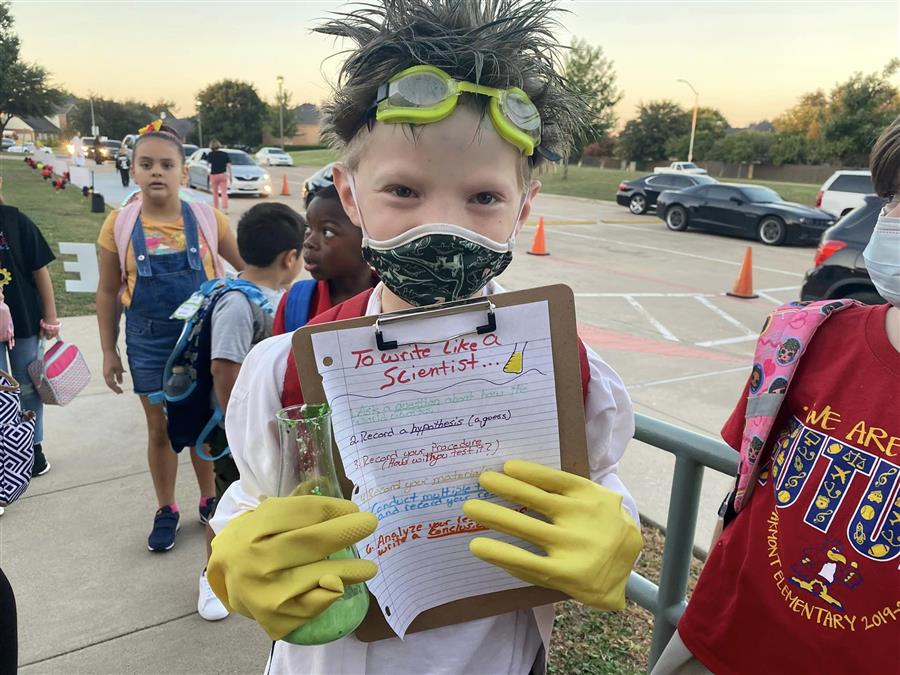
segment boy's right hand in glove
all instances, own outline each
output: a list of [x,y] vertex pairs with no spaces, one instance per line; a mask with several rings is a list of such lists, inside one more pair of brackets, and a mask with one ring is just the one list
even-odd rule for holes
[[292,496],[265,499],[257,509],[234,519],[213,540],[207,575],[210,586],[227,608],[257,621],[273,640],[281,639],[321,613],[343,595],[344,585],[367,581],[377,574],[377,566],[371,561],[355,559],[327,560],[327,556],[354,544],[375,531],[377,520],[373,513],[362,512],[349,500],[314,495]]

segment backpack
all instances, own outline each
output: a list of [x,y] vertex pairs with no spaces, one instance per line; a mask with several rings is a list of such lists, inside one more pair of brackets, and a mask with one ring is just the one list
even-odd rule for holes
[[34,449],[33,445],[35,424],[34,412],[21,410],[19,383],[7,372],[0,370],[0,506],[5,506],[18,499],[27,488],[31,479],[34,460]]
[[[364,316],[371,295],[374,289],[369,289],[350,299],[323,312],[304,323],[313,324],[320,324],[352,318],[358,318]],[[295,356],[292,348],[288,355],[288,361],[283,383],[281,402],[283,407],[302,404],[304,401]],[[590,378],[590,367],[584,343],[578,339],[579,355],[583,398],[586,400]]]
[[294,283],[285,297],[283,315],[277,333],[293,332],[304,325],[309,321],[312,301],[318,285],[318,281],[311,280],[302,280]]
[[185,320],[185,325],[164,369],[162,395],[151,396],[152,401],[164,400],[166,405],[168,435],[176,452],[180,452],[185,447],[194,447],[201,459],[213,461],[228,454],[228,447],[212,458],[203,451],[203,444],[224,416],[218,404],[212,407],[213,380],[211,372],[211,337],[213,312],[220,299],[230,292],[241,292],[252,303],[271,315],[275,310],[260,289],[255,284],[239,279],[218,278],[206,281],[175,313],[172,317]]
[[864,306],[855,300],[828,300],[815,302],[794,302],[781,306],[767,318],[757,343],[750,379],[736,488],[733,494],[733,510],[738,513],[748,501],[760,472],[760,458],[802,356],[820,325],[835,313],[853,306]]
[[[114,238],[119,259],[120,267],[122,288],[124,289],[126,281],[126,258],[131,239],[141,208],[142,200],[137,199],[120,210],[116,217],[114,225]],[[225,273],[221,259],[218,253],[218,226],[213,209],[208,204],[197,202],[188,202],[187,204],[194,214],[201,233],[209,248],[215,271],[217,277],[224,277]]]

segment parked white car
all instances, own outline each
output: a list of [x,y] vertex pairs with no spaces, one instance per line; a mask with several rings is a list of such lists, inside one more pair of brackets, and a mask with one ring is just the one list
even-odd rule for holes
[[839,170],[825,181],[817,195],[816,206],[841,218],[854,209],[865,204],[865,196],[875,192],[870,171],[866,170]]
[[263,147],[254,155],[257,162],[263,165],[274,166],[294,166],[293,158],[286,152],[280,148],[272,147]]
[[[251,156],[241,150],[222,148],[231,156],[231,170],[233,179],[228,186],[228,194],[254,194],[261,197],[266,197],[272,194],[271,180],[270,175],[257,165]],[[200,148],[186,162],[188,169],[188,187],[210,190],[210,165],[206,158],[210,152],[210,148]]]
[[702,175],[707,174],[707,170],[703,169],[692,162],[673,162],[667,167],[657,167],[654,169],[654,173],[684,173]]
[[34,153],[36,149],[33,144],[27,143],[29,144],[20,144],[12,145],[3,149],[10,153],[25,154],[30,154]]

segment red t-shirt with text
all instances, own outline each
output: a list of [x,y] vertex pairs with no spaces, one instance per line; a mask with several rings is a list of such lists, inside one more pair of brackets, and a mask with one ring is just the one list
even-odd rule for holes
[[[888,306],[850,308],[832,316],[820,327],[801,360],[769,440],[759,480],[752,497],[714,546],[678,629],[684,644],[707,668],[716,673],[900,673],[900,367],[900,355],[888,341],[884,323]],[[741,446],[747,391],[723,428],[722,436],[735,450]]]

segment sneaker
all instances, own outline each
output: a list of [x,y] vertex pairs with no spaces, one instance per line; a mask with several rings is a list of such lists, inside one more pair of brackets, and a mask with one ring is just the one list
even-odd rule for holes
[[178,512],[173,512],[170,506],[167,505],[159,509],[155,514],[153,529],[148,538],[148,550],[156,552],[162,552],[170,550],[174,547],[175,541],[176,533],[180,526],[179,519],[180,517]]
[[204,569],[199,579],[199,594],[197,606],[198,613],[204,619],[208,621],[217,621],[225,618],[230,614],[227,609],[215,594],[208,583],[206,570]]
[[34,447],[34,462],[32,476],[42,476],[49,472],[51,465],[46,459],[44,455],[40,444],[36,444]]
[[5,507],[0,506],[0,516],[2,516],[5,512]]
[[198,508],[199,512],[199,517],[201,524],[207,524],[214,514],[217,503],[217,498],[213,497],[208,498],[205,506],[200,504]]

